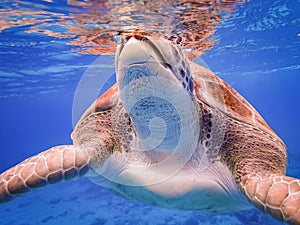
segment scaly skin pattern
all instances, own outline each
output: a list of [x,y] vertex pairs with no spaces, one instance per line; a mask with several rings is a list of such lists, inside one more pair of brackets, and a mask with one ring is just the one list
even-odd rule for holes
[[249,124],[247,124],[227,118],[227,128],[223,143],[221,150],[221,160],[225,163],[232,172],[241,190],[257,208],[279,220],[296,225],[300,225],[300,179],[285,176],[286,164],[287,158],[285,146],[281,140],[277,137]]
[[276,175],[247,175],[242,178],[240,186],[246,195],[256,206],[256,207],[278,219],[285,221],[290,224],[300,224],[300,180],[292,177]]
[[[202,68],[195,64],[191,63],[192,70],[194,71],[195,87],[199,108],[203,110],[202,115],[209,114],[221,121],[226,121],[226,130],[219,155],[221,160],[232,172],[241,190],[257,208],[279,220],[295,225],[300,224],[300,179],[285,176],[287,158],[287,154],[285,145],[277,135],[267,124],[254,108],[226,83],[206,69]],[[217,107],[220,110],[213,110],[213,101],[219,102],[223,108]],[[203,95],[205,88],[207,91],[207,95]],[[208,94],[214,98],[207,99]],[[204,131],[209,130],[205,126]],[[202,104],[206,102],[209,106]],[[224,112],[226,112],[226,116],[224,118]]]
[[28,192],[34,189],[42,187],[46,185],[56,183],[63,180],[67,180],[85,175],[89,169],[89,163],[83,155],[78,147],[71,145],[63,145],[61,146],[56,146],[29,158],[9,169],[0,175],[0,203],[9,201],[20,195]]

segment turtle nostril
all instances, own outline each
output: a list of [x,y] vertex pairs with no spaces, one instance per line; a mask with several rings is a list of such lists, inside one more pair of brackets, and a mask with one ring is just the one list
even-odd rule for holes
[[136,34],[135,33],[134,38],[140,41],[144,41],[148,40],[146,37],[141,35]]

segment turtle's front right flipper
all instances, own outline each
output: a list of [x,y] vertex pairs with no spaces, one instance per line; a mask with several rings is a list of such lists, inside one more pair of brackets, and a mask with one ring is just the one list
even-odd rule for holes
[[54,147],[31,157],[4,172],[0,176],[0,203],[6,202],[11,200],[17,196],[38,188],[42,187],[48,184],[52,184],[63,180],[67,180],[85,175],[89,170],[89,163],[90,159],[85,158],[80,149],[80,148],[73,145],[63,145]]
[[278,219],[294,225],[300,225],[300,181],[299,179],[282,175],[277,175],[273,175],[267,176],[262,177],[258,175],[251,176],[249,175],[243,177],[241,186],[245,193],[248,197],[258,208],[267,213]]

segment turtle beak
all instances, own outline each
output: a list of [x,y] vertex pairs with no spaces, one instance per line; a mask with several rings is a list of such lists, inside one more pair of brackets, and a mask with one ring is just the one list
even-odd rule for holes
[[147,49],[147,47],[145,42],[146,38],[145,40],[141,39],[140,40],[134,37],[130,37],[127,41],[123,40],[121,44],[118,46],[117,53],[116,64],[120,64],[121,63],[125,66],[126,66],[134,64],[139,64],[147,62],[150,58],[151,56]]
[[126,66],[134,64],[141,64],[146,62],[150,60],[151,57],[153,62],[153,60],[158,62],[165,66],[167,63],[162,54],[159,48],[148,38],[144,36],[137,35],[133,35],[122,39],[120,44],[118,45],[116,53],[116,62],[115,62],[117,66],[118,67],[120,63],[124,65],[122,66]]
[[128,70],[135,68],[143,68],[144,71],[143,76],[154,76],[164,79],[166,79],[170,82],[178,84],[179,88],[184,88],[191,95],[193,95],[193,86],[187,84],[193,84],[188,65],[180,49],[165,39],[160,38],[135,35],[131,36],[128,36],[122,39],[117,49],[116,57],[117,81],[118,85],[122,85],[124,79],[128,81],[139,78],[137,77],[142,75],[135,71],[131,77],[127,74]]

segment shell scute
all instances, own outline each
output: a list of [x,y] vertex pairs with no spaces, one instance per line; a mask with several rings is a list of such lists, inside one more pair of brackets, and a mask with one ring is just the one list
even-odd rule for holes
[[114,84],[113,86],[109,88],[106,92],[97,99],[94,104],[95,109],[96,113],[98,111],[103,111],[108,110],[112,108],[117,104],[119,97],[118,91],[118,87],[117,84]]
[[232,118],[244,123],[246,123],[258,128],[270,134],[275,137],[278,135],[270,128],[262,117],[240,94],[224,81],[218,77],[213,73],[209,70],[195,63],[190,62],[190,66],[193,73],[195,91],[195,95],[198,100],[206,104],[211,107],[216,108]]

